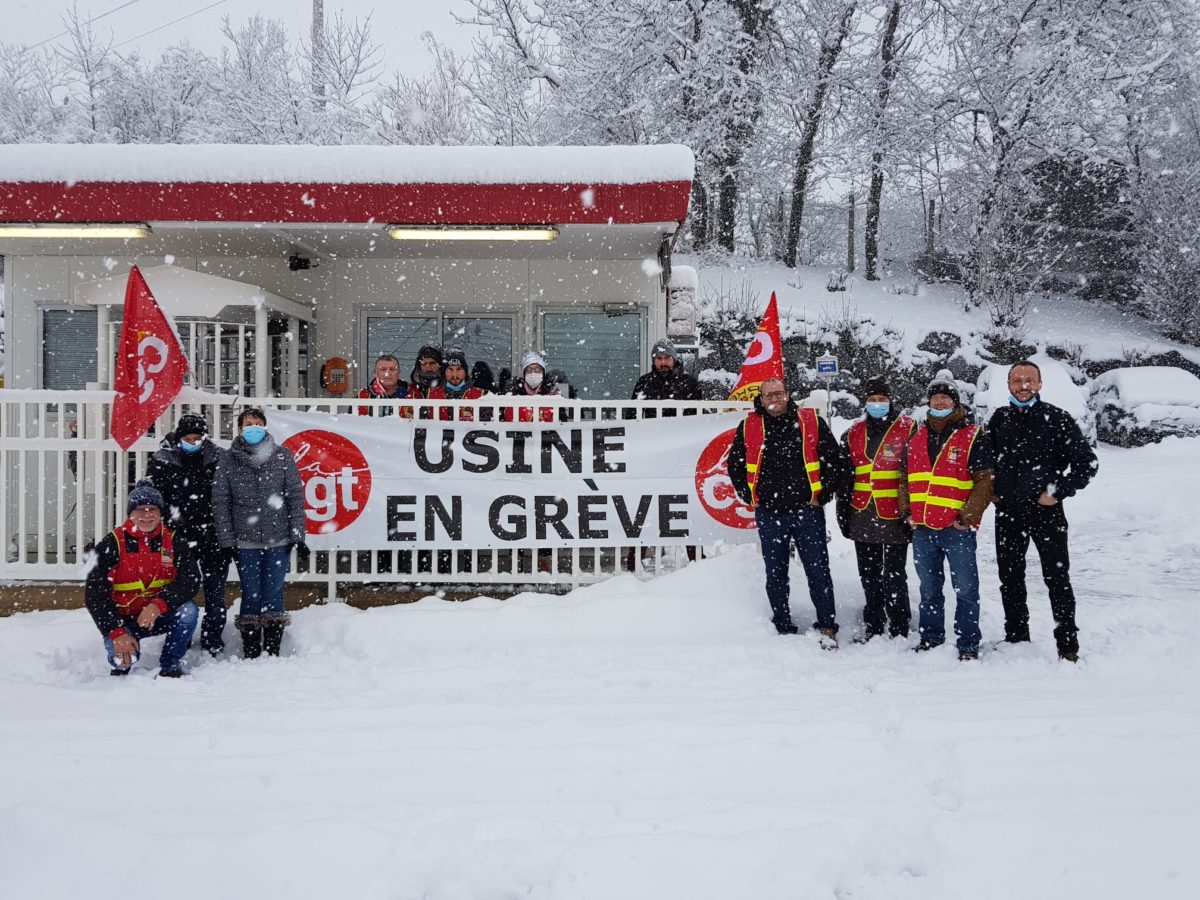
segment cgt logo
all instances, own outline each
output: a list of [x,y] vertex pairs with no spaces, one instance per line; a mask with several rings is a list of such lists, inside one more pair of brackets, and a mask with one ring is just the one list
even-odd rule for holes
[[369,467],[364,456],[354,443],[342,436],[325,430],[311,429],[297,433],[284,441],[282,445],[294,454],[304,486],[307,533],[317,535],[334,533],[348,527],[361,515],[370,494],[372,481]]
[[754,511],[738,498],[728,474],[728,457],[737,429],[732,429],[719,435],[711,441],[701,454],[697,463],[695,477],[696,491],[703,507],[714,520],[728,527],[747,529],[755,527]]

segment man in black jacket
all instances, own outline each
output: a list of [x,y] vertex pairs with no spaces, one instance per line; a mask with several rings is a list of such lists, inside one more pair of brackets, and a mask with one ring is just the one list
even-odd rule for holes
[[[661,339],[652,346],[652,369],[639,378],[635,385],[631,396],[631,400],[677,400],[698,401],[702,399],[698,381],[684,370],[676,348],[669,339]],[[654,418],[657,414],[657,410],[643,410],[643,418]],[[664,410],[664,416],[675,416],[675,410]]]
[[1098,471],[1098,461],[1076,423],[1066,411],[1040,400],[1041,371],[1033,361],[1021,360],[1011,367],[1008,378],[1010,404],[993,413],[988,430],[995,458],[996,545],[1007,642],[1016,643],[1030,641],[1025,570],[1025,558],[1031,539],[1037,549],[1056,627],[1054,633],[1060,658],[1074,663],[1078,658],[1079,647],[1075,617],[1075,600],[1069,576],[1068,525],[1061,502],[1086,486]]
[[226,620],[226,588],[232,553],[219,547],[213,523],[212,493],[214,472],[219,458],[219,448],[208,438],[208,423],[200,414],[186,413],[181,416],[167,445],[153,456],[148,465],[147,476],[161,493],[166,504],[166,521],[175,534],[176,542],[185,545],[199,563],[204,595],[204,615],[201,627],[201,648],[215,656],[223,650],[223,632]]
[[[810,596],[817,613],[816,625],[823,647],[835,650],[837,629],[835,603],[828,553],[824,507],[849,481],[849,464],[827,424],[810,409],[802,415],[778,378],[763,382],[754,410],[737,430],[729,455],[728,472],[740,500],[754,508],[766,572],[766,588],[773,615],[773,622],[779,634],[795,634],[798,630],[791,619],[789,571],[791,545],[794,541],[808,581]],[[806,453],[805,438],[811,426],[804,426],[802,419],[817,423],[815,444]],[[751,424],[758,437],[746,438]],[[749,445],[760,441],[758,453]]]

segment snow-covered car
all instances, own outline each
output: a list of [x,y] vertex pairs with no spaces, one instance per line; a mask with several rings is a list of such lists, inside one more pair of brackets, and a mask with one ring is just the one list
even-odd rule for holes
[[1137,446],[1157,442],[1170,435],[1200,436],[1200,378],[1183,369],[1169,366],[1148,366],[1114,369],[1100,375],[1092,384],[1089,404],[1094,412],[1100,440],[1121,446]]
[[[1044,354],[1038,354],[1031,358],[1041,370],[1042,386],[1040,395],[1043,400],[1063,409],[1076,421],[1087,440],[1094,445],[1097,439],[1095,416],[1088,407],[1086,390],[1076,383],[1069,369],[1061,363]],[[977,421],[986,426],[994,410],[1009,404],[1008,374],[1011,364],[993,364],[986,367],[979,376],[974,399],[974,407]]]

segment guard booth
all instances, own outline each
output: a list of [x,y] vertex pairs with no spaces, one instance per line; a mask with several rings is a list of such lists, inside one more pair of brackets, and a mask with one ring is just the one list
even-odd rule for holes
[[525,350],[538,348],[586,399],[627,397],[638,374],[648,366],[648,349],[659,337],[694,338],[694,317],[670,315],[671,251],[687,211],[694,162],[685,147],[521,148],[70,145],[0,147],[0,243],[9,316],[8,388],[78,389],[110,385],[106,365],[126,272],[136,262],[197,360],[195,387],[253,395],[328,396],[319,376],[325,360],[346,359],[348,392],[367,385],[376,356],[392,352],[406,369],[422,344],[462,344],[471,361],[485,360],[496,374],[513,370]]
[[0,242],[7,307],[7,371],[0,412],[0,578],[76,578],[80,547],[123,512],[123,494],[168,425],[166,419],[126,457],[106,437],[112,357],[118,339],[127,273],[136,264],[175,325],[190,360],[189,399],[227,429],[234,407],[242,402],[345,399],[370,383],[375,357],[390,352],[406,372],[423,344],[462,345],[471,362],[486,361],[497,380],[514,371],[524,350],[538,349],[585,402],[627,399],[656,339],[670,336],[686,351],[696,346],[694,273],[671,265],[671,253],[688,208],[694,160],[686,147],[302,147],[288,146],[0,145]]

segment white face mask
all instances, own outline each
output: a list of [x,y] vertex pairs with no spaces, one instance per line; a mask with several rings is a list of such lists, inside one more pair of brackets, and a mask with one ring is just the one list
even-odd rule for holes
[[531,388],[537,389],[542,385],[544,377],[543,373],[537,371],[528,373],[525,377],[526,384]]

